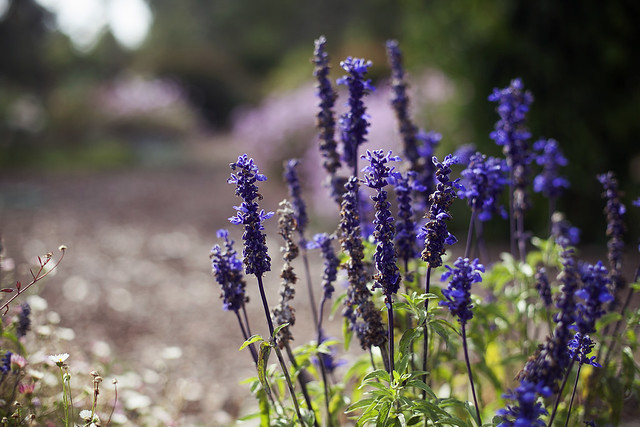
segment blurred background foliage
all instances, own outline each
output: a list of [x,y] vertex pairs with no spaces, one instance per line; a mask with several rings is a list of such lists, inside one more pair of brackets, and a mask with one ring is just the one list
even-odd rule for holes
[[636,198],[640,177],[640,158],[637,146],[640,135],[640,31],[640,2],[633,0],[571,2],[508,0],[481,1],[471,0],[349,0],[259,2],[247,0],[146,0],[152,18],[144,41],[133,48],[125,45],[105,26],[95,40],[78,48],[72,37],[60,30],[50,1],[2,0],[0,4],[0,42],[3,57],[0,63],[0,168],[18,170],[28,168],[68,169],[72,167],[90,170],[135,165],[148,159],[150,151],[144,147],[175,147],[196,135],[226,132],[235,107],[256,104],[270,92],[292,89],[311,78],[313,40],[323,33],[327,37],[336,77],[340,75],[338,62],[348,55],[373,59],[372,78],[381,80],[389,76],[383,43],[391,37],[399,40],[408,70],[414,75],[427,68],[441,70],[455,86],[455,96],[438,111],[426,107],[415,119],[422,126],[443,133],[443,151],[471,142],[490,155],[500,151],[487,137],[498,117],[487,98],[494,87],[504,87],[518,75],[535,97],[529,121],[534,138],[552,137],[558,140],[570,161],[566,172],[573,185],[564,208],[583,231],[597,222],[598,230],[604,228],[595,174],[615,170],[623,188]]

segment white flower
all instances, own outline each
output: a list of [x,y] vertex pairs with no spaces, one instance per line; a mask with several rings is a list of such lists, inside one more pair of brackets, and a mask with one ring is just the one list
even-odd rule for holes
[[64,364],[64,362],[68,359],[69,355],[68,353],[61,353],[63,354],[50,355],[49,358],[50,361],[60,367]]
[[91,410],[82,410],[79,414],[80,418],[84,420],[86,423],[90,422],[93,424],[90,425],[97,425],[93,423],[99,423],[101,421],[100,420],[97,414],[93,413],[93,415]]

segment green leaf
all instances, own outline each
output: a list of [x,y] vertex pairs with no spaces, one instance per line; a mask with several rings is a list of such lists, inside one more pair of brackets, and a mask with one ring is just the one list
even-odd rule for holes
[[352,412],[359,409],[370,406],[372,404],[377,403],[377,400],[373,398],[365,398],[353,403],[353,404],[349,405],[345,412],[346,413]]
[[270,426],[270,420],[269,401],[267,397],[267,393],[263,390],[259,390],[257,394],[259,404],[260,416],[260,426]]
[[468,424],[464,421],[457,418],[449,417],[445,418],[436,421],[437,426],[438,425],[450,425],[462,427],[468,427]]
[[386,370],[380,369],[378,369],[367,374],[363,379],[363,383],[366,382],[376,379],[378,379],[384,381],[388,383],[390,382],[390,378],[389,374]]
[[271,350],[271,345],[268,343],[263,341],[260,347],[258,361],[258,368],[257,366],[259,380],[262,385],[263,389],[270,393],[269,385],[266,379],[266,369]]
[[414,340],[418,337],[422,335],[422,331],[416,328],[411,328],[404,332],[400,340],[399,345],[399,351],[403,354],[407,354],[411,353],[410,348]]
[[272,337],[275,340],[278,334],[281,330],[289,325],[289,324],[290,323],[286,322],[282,324],[277,326],[274,330]]
[[350,346],[351,340],[353,335],[353,331],[351,329],[350,320],[345,317],[343,322],[343,326],[342,330],[344,339],[344,345],[345,351],[348,351]]
[[387,421],[390,415],[391,411],[391,401],[387,400],[382,401],[378,410],[378,418],[376,422],[376,426],[383,427],[387,427]]
[[251,344],[256,342],[259,341],[264,341],[262,337],[259,335],[253,335],[253,336],[246,340],[239,349],[240,352],[242,350]]
[[438,399],[436,395],[430,387],[421,380],[415,379],[408,382],[407,381],[407,386],[412,387],[414,387],[422,390],[426,392],[427,395],[431,398],[435,400]]

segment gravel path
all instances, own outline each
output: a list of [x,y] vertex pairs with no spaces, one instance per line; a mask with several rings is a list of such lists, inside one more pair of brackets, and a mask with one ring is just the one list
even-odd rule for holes
[[[210,273],[209,250],[216,241],[215,232],[220,227],[234,227],[226,221],[237,201],[231,186],[226,184],[228,165],[237,155],[230,144],[192,146],[186,163],[168,168],[87,173],[56,173],[0,174],[0,228],[7,256],[13,258],[17,265],[57,248],[64,243],[69,249],[56,274],[39,287],[39,293],[60,316],[60,325],[76,331],[72,345],[84,355],[74,354],[70,361],[84,359],[88,364],[95,363],[96,353],[110,360],[113,376],[131,371],[138,375],[137,390],[151,398],[147,410],[150,417],[178,420],[177,425],[226,425],[239,414],[244,403],[254,404],[246,385],[239,385],[239,381],[255,374],[249,353],[236,351],[242,342],[234,315],[222,311],[218,289]],[[264,317],[255,288],[249,285],[250,311],[254,332],[263,333]],[[265,200],[265,208],[274,211],[286,192],[274,182],[261,185],[263,192],[274,195]],[[275,302],[278,285],[277,266],[265,283]],[[26,279],[29,273],[23,269],[18,276]],[[239,230],[233,230],[235,239],[239,241]],[[73,352],[61,347],[58,352]],[[297,310],[308,312],[304,305]]]

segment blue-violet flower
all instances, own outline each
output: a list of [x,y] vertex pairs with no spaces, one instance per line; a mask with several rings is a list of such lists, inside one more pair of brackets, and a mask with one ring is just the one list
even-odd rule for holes
[[480,273],[485,271],[484,266],[478,262],[478,258],[472,261],[467,258],[459,257],[454,263],[454,267],[446,266],[447,270],[442,276],[441,281],[449,280],[448,288],[441,291],[446,300],[440,301],[439,305],[448,307],[451,314],[457,317],[462,326],[473,317],[471,296],[470,291],[472,283],[482,282],[482,278]]
[[212,263],[213,272],[218,283],[222,287],[223,310],[238,312],[249,299],[245,294],[246,284],[243,277],[242,268],[242,262],[236,258],[236,252],[233,247],[234,241],[229,239],[228,232],[226,229],[219,229],[216,237],[224,239],[224,248],[217,244],[212,248],[210,256]]
[[349,98],[348,103],[349,111],[342,115],[340,119],[342,140],[344,145],[343,154],[343,159],[348,166],[354,169],[354,176],[357,171],[358,150],[359,146],[365,142],[369,124],[367,120],[366,108],[363,101],[364,96],[370,92],[375,90],[370,81],[364,78],[371,64],[371,62],[364,59],[348,57],[339,64],[348,75],[342,77],[337,80],[337,84],[347,86],[349,91]]
[[262,210],[258,210],[257,200],[263,198],[258,192],[256,181],[264,181],[268,178],[264,175],[259,173],[258,169],[253,160],[245,154],[239,156],[236,162],[230,164],[231,170],[237,173],[232,173],[227,183],[236,184],[235,195],[243,199],[241,206],[234,206],[238,214],[228,219],[231,223],[244,226],[244,232],[242,237],[244,242],[243,256],[244,256],[245,273],[260,276],[270,269],[271,258],[268,254],[268,249],[266,245],[266,236],[263,232],[263,221],[273,216],[273,212],[266,213]]

